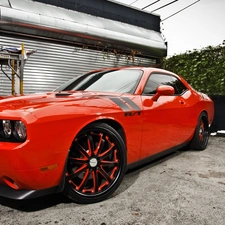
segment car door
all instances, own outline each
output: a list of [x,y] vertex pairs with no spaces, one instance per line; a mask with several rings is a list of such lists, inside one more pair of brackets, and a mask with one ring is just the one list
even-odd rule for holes
[[[141,154],[140,158],[142,158],[155,154],[159,152],[173,147],[185,142],[190,135],[191,129],[188,124],[188,118],[191,114],[191,110],[188,106],[187,101],[191,94],[189,90],[185,86],[178,78],[169,74],[157,73],[152,73],[149,77],[143,90],[142,96],[143,112],[143,128],[142,143]],[[157,88],[161,85],[169,85],[173,87],[175,91],[174,95],[168,96],[161,96],[155,101],[152,100],[152,98],[155,94]]]

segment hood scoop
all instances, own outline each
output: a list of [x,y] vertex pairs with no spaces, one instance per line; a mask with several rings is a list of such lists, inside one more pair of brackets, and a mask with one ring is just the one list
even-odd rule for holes
[[55,96],[58,97],[66,97],[72,95],[71,93],[56,93]]

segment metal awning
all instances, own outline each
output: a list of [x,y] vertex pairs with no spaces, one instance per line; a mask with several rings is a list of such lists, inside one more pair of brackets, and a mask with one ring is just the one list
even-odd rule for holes
[[160,32],[155,31],[116,21],[95,16],[58,7],[28,0],[1,0],[0,7],[0,30],[27,34],[42,37],[52,38],[60,40],[70,41],[93,46],[99,46],[109,47],[113,49],[119,49],[129,51],[139,51],[143,55],[159,58],[166,56],[167,48]]

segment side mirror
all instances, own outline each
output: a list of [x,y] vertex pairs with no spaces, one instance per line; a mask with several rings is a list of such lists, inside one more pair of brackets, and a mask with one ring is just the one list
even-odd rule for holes
[[157,101],[160,96],[170,96],[174,95],[175,91],[173,87],[168,85],[162,85],[158,87],[156,91],[157,91],[156,93],[152,98],[153,101]]

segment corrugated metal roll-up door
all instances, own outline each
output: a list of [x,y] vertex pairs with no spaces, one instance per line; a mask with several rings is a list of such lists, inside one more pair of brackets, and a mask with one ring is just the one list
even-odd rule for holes
[[[137,65],[150,66],[155,63],[155,60],[146,58],[138,57],[135,56],[133,61],[132,57],[128,57],[123,55],[119,56],[119,57],[112,53],[107,54],[106,52],[94,50],[88,48],[84,48],[62,43],[57,43],[52,41],[18,36],[0,35],[0,46],[20,47],[23,42],[26,49],[38,50],[31,55],[26,63],[24,71],[24,93],[45,92],[51,91],[66,81],[74,77],[74,75],[81,75],[91,70],[106,67],[114,67],[130,65]],[[11,94],[11,82],[0,70],[0,95],[7,95]],[[10,75],[10,70],[7,71]]]

